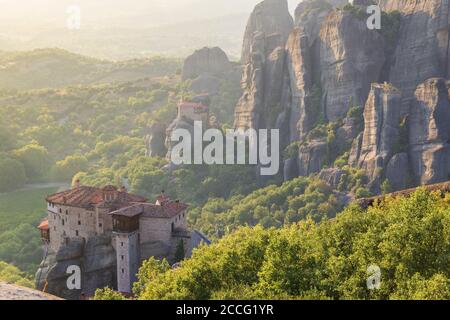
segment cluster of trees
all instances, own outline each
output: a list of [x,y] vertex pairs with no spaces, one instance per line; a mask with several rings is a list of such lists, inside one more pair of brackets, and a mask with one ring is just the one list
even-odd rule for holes
[[34,284],[32,280],[31,280],[20,270],[16,267],[12,265],[6,263],[2,261],[0,261],[0,281],[5,282],[10,284],[14,284],[31,288],[34,288]]
[[[192,258],[181,262],[180,266],[173,269],[164,261],[149,260],[140,269],[134,291],[136,298],[144,299],[450,299],[450,215],[450,195],[443,196],[439,193],[431,193],[420,189],[408,198],[390,198],[365,210],[355,205],[348,207],[334,219],[326,219],[318,223],[309,218],[281,229],[256,227],[243,227],[210,246],[203,246],[194,251]],[[95,299],[123,299],[120,295],[109,290],[99,290]],[[371,286],[373,274],[371,270],[380,269],[379,288]]]
[[43,200],[47,195],[55,192],[57,188],[47,188],[13,192],[6,194],[0,196],[0,260],[11,264],[30,275],[34,275],[38,265],[42,259],[42,244],[40,238],[40,233],[37,226],[47,214],[45,201]]
[[50,181],[69,182],[76,173],[97,169],[111,168],[113,163],[122,167],[132,158],[145,153],[144,137],[149,124],[155,121],[167,125],[176,114],[176,105],[185,87],[162,80],[151,85],[141,86],[130,83],[67,88],[63,89],[49,89],[16,93],[4,92],[0,104],[0,113],[8,116],[0,118],[0,177],[0,192],[12,191],[21,187],[28,182],[45,182]]
[[342,208],[344,204],[342,199],[326,183],[315,177],[300,177],[284,183],[280,186],[274,184],[254,191],[247,195],[237,194],[228,199],[222,198],[211,198],[202,206],[198,206],[190,211],[189,222],[196,228],[203,231],[212,237],[229,233],[241,226],[253,226],[260,225],[265,228],[278,227],[295,223],[310,216],[314,221],[318,221],[335,216]]

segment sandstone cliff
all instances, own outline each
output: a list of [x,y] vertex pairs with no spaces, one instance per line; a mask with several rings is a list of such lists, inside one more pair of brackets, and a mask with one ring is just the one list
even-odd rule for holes
[[249,62],[252,54],[252,49],[256,36],[261,33],[267,36],[274,34],[281,35],[277,41],[277,46],[283,46],[293,26],[293,19],[289,12],[287,0],[264,0],[256,6],[249,18],[245,32],[243,43],[241,62],[245,64]]
[[352,150],[352,164],[364,169],[370,179],[374,180],[379,177],[391,158],[395,152],[395,147],[399,135],[400,119],[401,94],[397,89],[387,84],[372,84],[371,90],[364,109],[364,131],[361,140],[361,144],[357,143]]
[[[81,294],[88,296],[93,296],[97,288],[110,287],[115,287],[116,279],[116,254],[114,249],[111,245],[111,237],[102,236],[93,238],[86,242],[81,238],[73,238],[67,239],[67,243],[56,252],[49,252],[41,264],[36,274],[36,286],[40,291],[45,288],[45,292],[67,299],[75,300],[80,299]],[[66,273],[69,266],[79,266],[81,270],[81,290],[70,290],[67,286],[67,280],[70,275]]]
[[450,104],[448,88],[444,79],[440,78],[432,78],[419,85],[415,91],[415,99],[411,105],[409,128],[410,155],[412,170],[414,174],[415,183],[428,184],[446,181],[450,179]]
[[[290,158],[285,159],[283,174],[285,179],[318,172],[336,186],[339,169],[333,168],[323,170],[323,166],[331,166],[334,158],[348,151],[348,163],[367,174],[372,192],[380,192],[382,183],[387,180],[395,191],[416,184],[423,184],[443,181],[450,178],[449,133],[450,121],[446,80],[449,76],[449,26],[450,6],[448,1],[432,0],[381,0],[379,3],[383,13],[381,30],[369,30],[366,25],[366,6],[375,3],[370,0],[355,1],[355,6],[345,7],[346,1],[332,0],[305,0],[298,5],[295,14],[295,24],[285,37],[286,27],[276,23],[278,36],[266,36],[268,13],[263,9],[269,2],[265,1],[256,8],[250,19],[244,41],[243,59],[245,66],[242,81],[244,93],[236,107],[235,124],[236,128],[280,128],[281,150],[294,144],[299,145],[297,154],[290,152]],[[328,123],[335,125],[328,138],[307,138],[310,132]],[[277,6],[275,18],[285,9],[284,3],[272,1],[270,6]],[[356,110],[364,105],[364,119],[348,116]],[[256,24],[255,11],[261,24]]]

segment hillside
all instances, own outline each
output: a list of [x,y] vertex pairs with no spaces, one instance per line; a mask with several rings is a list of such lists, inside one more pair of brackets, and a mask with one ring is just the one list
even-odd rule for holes
[[[315,224],[310,218],[280,229],[269,229],[244,227],[210,246],[204,246],[195,251],[192,258],[182,262],[178,268],[171,269],[165,261],[160,262],[150,259],[141,269],[134,291],[138,299],[229,299],[236,300],[259,299],[315,299],[353,300],[366,299],[410,299],[419,300],[450,299],[450,272],[448,268],[450,247],[450,194],[432,193],[420,189],[408,197],[389,197],[384,201],[365,210],[356,205],[350,206],[334,218]],[[111,299],[110,292],[98,290],[96,299]],[[377,268],[381,271],[378,282],[369,282]],[[370,283],[379,284],[379,290],[371,290]]]
[[91,58],[75,54],[59,49],[38,49],[28,52],[4,52],[0,54],[0,89],[14,89],[23,90],[49,88],[59,88],[68,86],[97,84],[117,82],[121,83],[138,80],[164,76],[168,74],[175,74],[180,67],[180,61],[175,59],[157,58],[159,57],[118,62],[113,62]]

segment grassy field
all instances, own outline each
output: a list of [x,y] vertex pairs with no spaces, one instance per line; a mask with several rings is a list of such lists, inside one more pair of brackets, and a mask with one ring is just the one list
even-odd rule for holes
[[36,227],[46,215],[46,208],[45,197],[49,194],[56,192],[57,188],[42,188],[23,191],[18,191],[0,195],[0,260],[15,265],[30,276],[34,274],[42,257],[42,251],[39,233]]

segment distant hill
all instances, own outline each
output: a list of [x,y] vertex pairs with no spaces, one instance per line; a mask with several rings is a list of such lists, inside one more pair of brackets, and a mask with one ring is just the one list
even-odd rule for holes
[[22,52],[8,52],[0,51],[0,89],[17,89],[22,90],[48,88],[59,88],[74,85],[82,85],[134,81],[147,78],[160,77],[175,74],[182,64],[178,59],[158,58],[146,58],[115,62],[91,58],[76,54],[60,49],[37,49],[32,51]]

